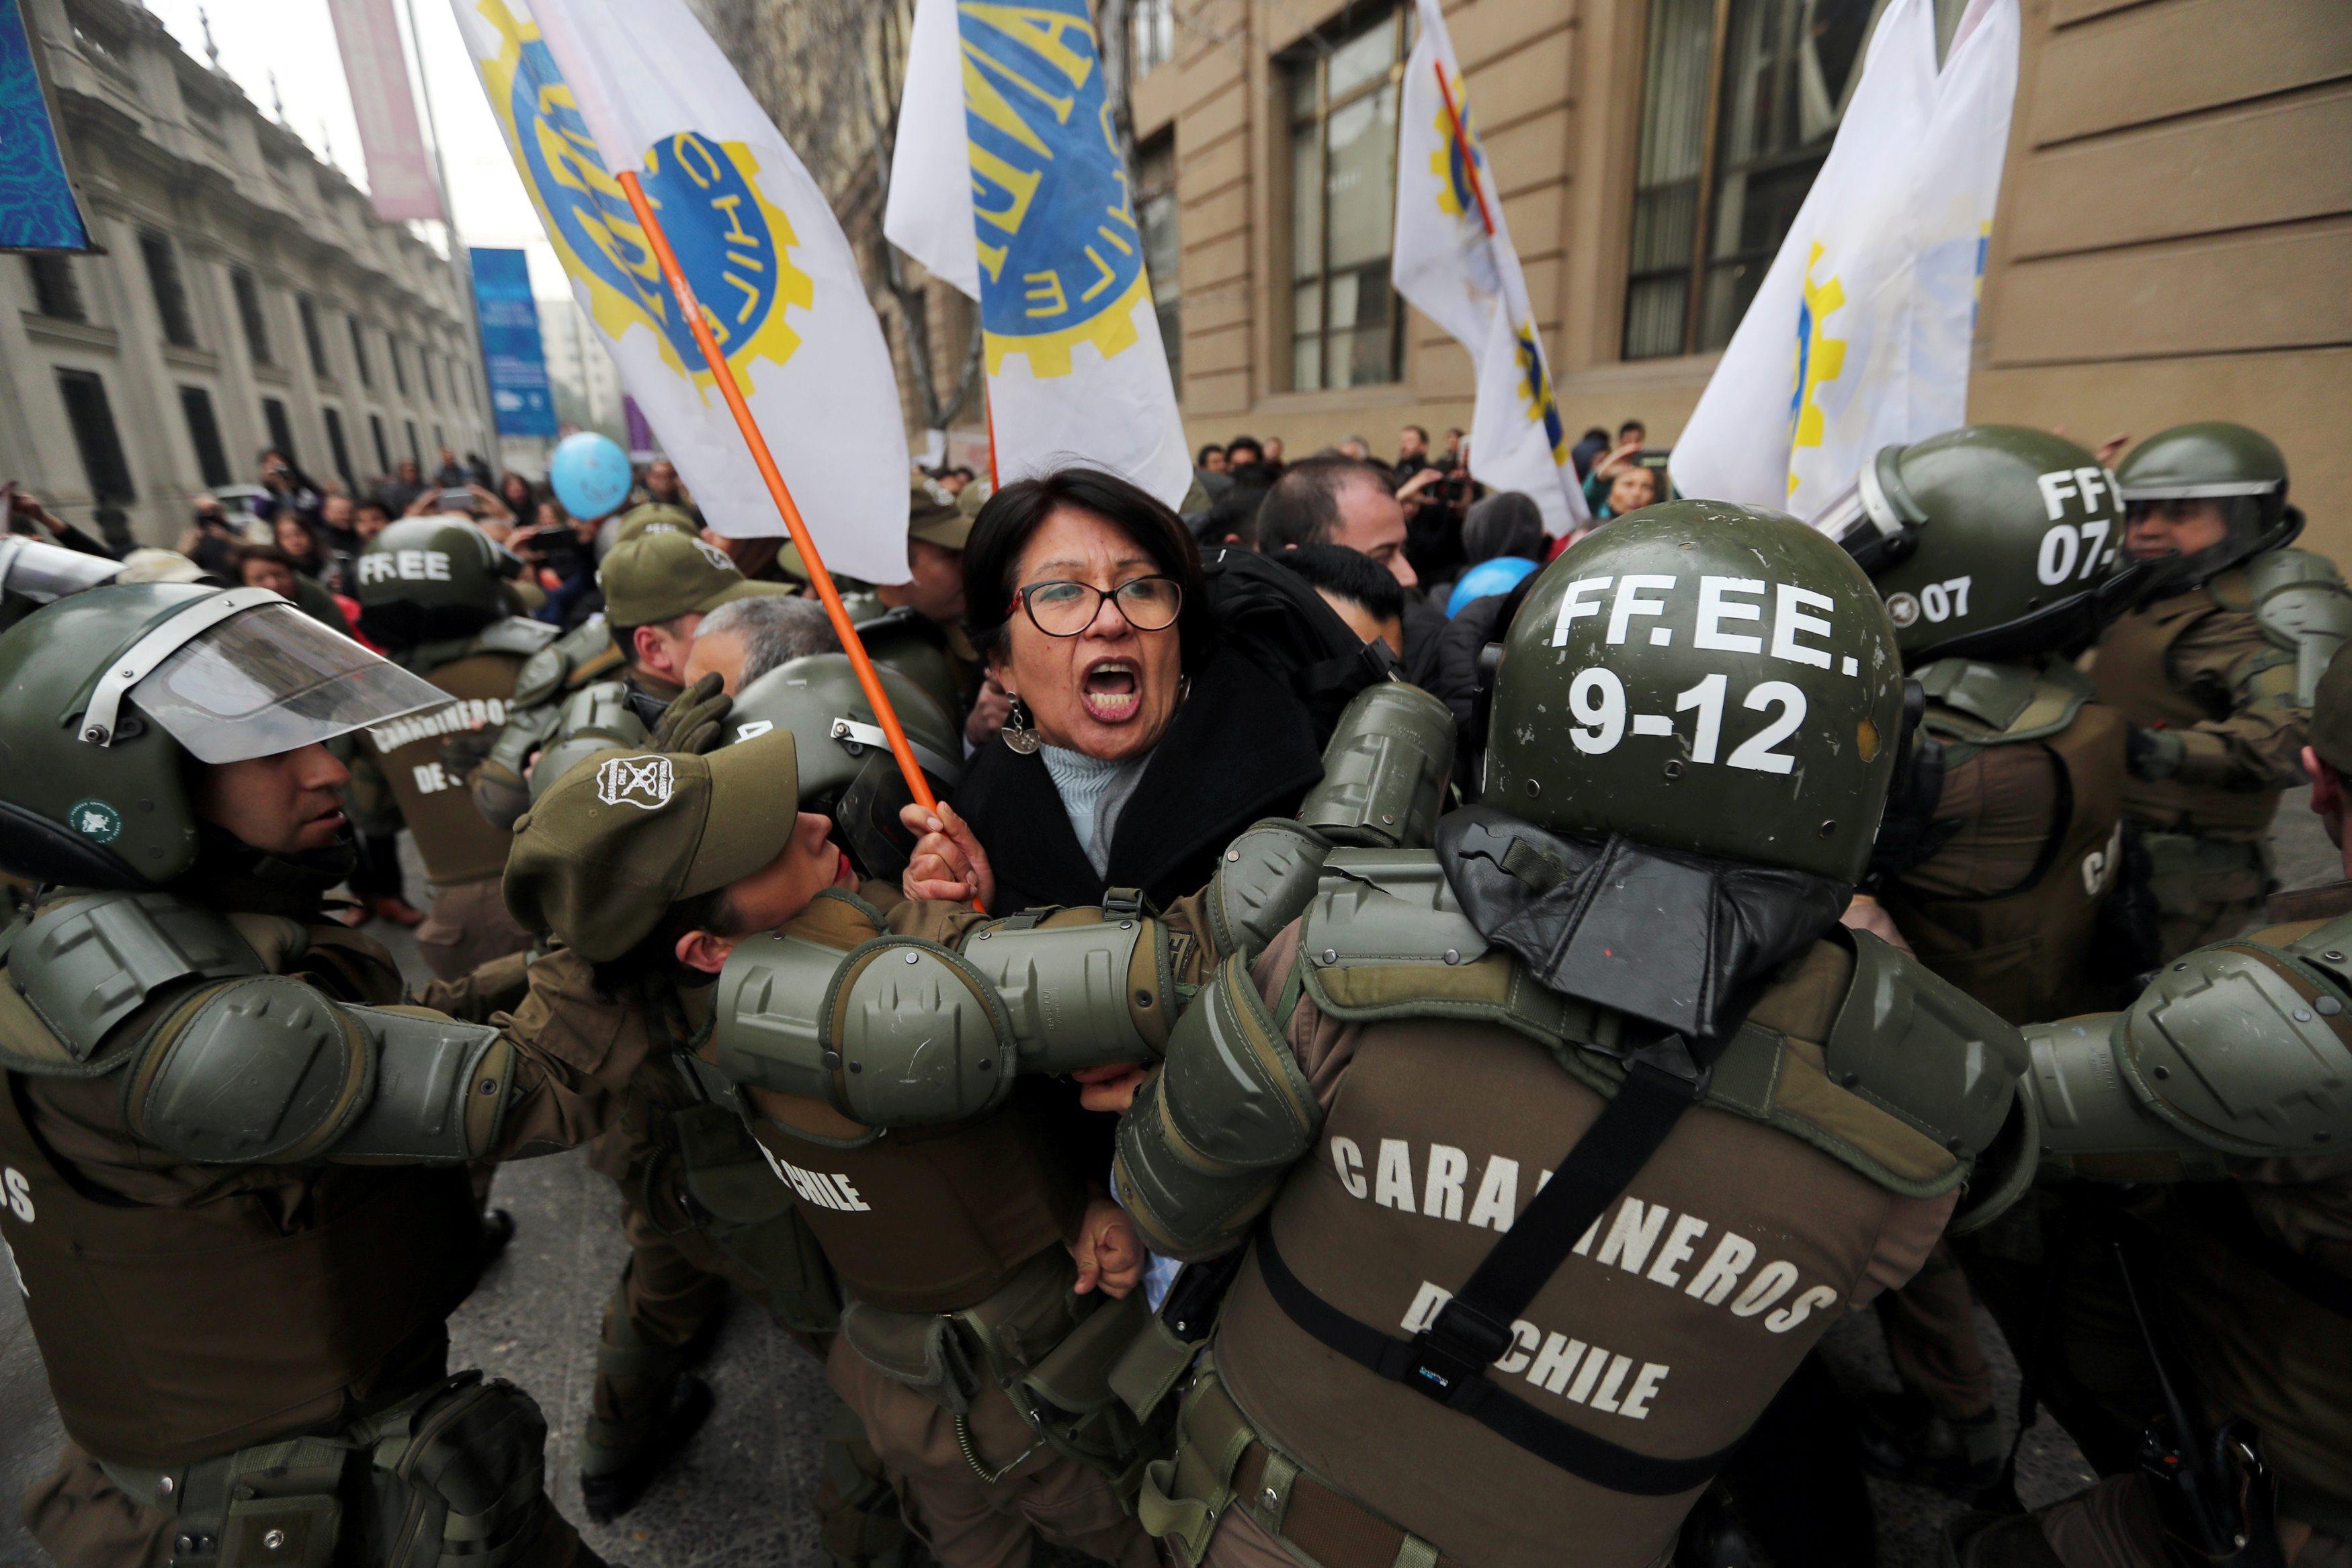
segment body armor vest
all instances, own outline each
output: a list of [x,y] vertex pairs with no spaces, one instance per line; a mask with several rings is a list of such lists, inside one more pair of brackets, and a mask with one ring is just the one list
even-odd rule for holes
[[[1947,659],[1916,671],[1930,697],[1922,727],[1947,748],[1943,801],[1965,806],[1951,842],[1886,889],[1883,901],[1924,964],[2013,1024],[2071,1015],[2115,1002],[2096,985],[2091,960],[2102,905],[2116,877],[2126,784],[2124,719],[2111,709],[2092,703],[2089,681],[2063,664],[2042,671]],[[1950,884],[1973,883],[1967,862],[1974,855],[1999,851],[1985,816],[2031,815],[2036,842],[2014,844],[2022,873],[2006,885],[1964,894],[1946,890]],[[1953,818],[1938,810],[1938,826]]]
[[[2202,693],[2177,683],[2171,669],[2171,649],[2190,629],[2210,615],[2230,614],[2247,622],[2245,634],[2250,653],[2263,645],[2262,634],[2252,622],[2246,570],[2242,565],[2194,589],[2151,602],[2115,621],[2099,641],[2090,672],[2098,701],[2115,709],[2132,726],[2181,729],[2230,716],[2229,695]],[[2176,779],[2147,780],[2126,777],[2123,805],[2131,817],[2154,830],[2229,839],[2259,838],[2276,812],[2276,792],[2235,790]]]
[[[1023,1265],[1065,1239],[1084,1212],[1087,1187],[1048,1124],[1045,1086],[1024,1080],[1007,1104],[981,1117],[939,1126],[880,1131],[861,1126],[819,1103],[749,1087],[740,1091],[753,1134],[818,1239],[847,1298],[892,1312],[953,1312],[980,1303],[1011,1282]],[[788,928],[793,934],[847,950],[885,932],[872,906],[845,897],[823,895]]]
[[[1559,1562],[1564,1541],[1592,1568],[1636,1568],[1661,1560],[1704,1477],[1678,1494],[1634,1496],[1573,1476],[1397,1384],[1363,1375],[1307,1334],[1267,1290],[1264,1249],[1309,1290],[1360,1322],[1407,1337],[1419,1330],[1491,1249],[1600,1113],[1603,1098],[1540,1044],[1498,1028],[1446,1018],[1447,1000],[1432,995],[1422,1010],[1390,1000],[1360,1038],[1314,1154],[1293,1171],[1226,1302],[1216,1342],[1217,1364],[1234,1399],[1270,1446],[1460,1562],[1528,1568]],[[1536,1297],[1486,1376],[1539,1409],[1640,1455],[1675,1462],[1716,1454],[1736,1443],[1856,1290],[1895,1194],[1854,1166],[1745,1115],[1706,1103],[1692,1110]],[[1760,1000],[1717,1069],[1735,1083],[1781,1058],[1788,1088],[1843,1099],[1813,1068],[1848,988],[1853,960],[1823,943]],[[1885,1143],[1906,1148],[1913,1133],[1882,1115]]]
[[429,879],[436,886],[475,882],[500,875],[512,841],[510,834],[485,821],[461,779],[448,773],[441,760],[442,741],[452,733],[478,727],[495,730],[503,726],[523,658],[519,653],[482,645],[488,632],[442,662],[413,664],[415,672],[457,700],[446,706],[366,729],[362,743],[375,757],[404,820],[414,834]]
[[[66,1430],[84,1448],[112,1462],[150,1468],[182,1465],[313,1427],[341,1415],[344,1391],[368,1379],[399,1349],[436,1328],[472,1288],[478,1270],[473,1249],[450,1240],[469,1236],[478,1221],[463,1168],[331,1166],[281,1168],[268,1185],[239,1187],[226,1168],[220,1193],[183,1207],[134,1203],[53,1156],[26,1110],[37,1081],[14,1070],[0,1075],[0,1226]],[[384,988],[337,999],[374,1005],[399,1001],[397,976],[383,967]],[[300,971],[316,984],[335,973],[367,974],[369,966],[303,963]],[[28,1009],[7,1009],[11,1030],[41,1027]],[[424,1375],[439,1375],[439,1358],[430,1356]]]

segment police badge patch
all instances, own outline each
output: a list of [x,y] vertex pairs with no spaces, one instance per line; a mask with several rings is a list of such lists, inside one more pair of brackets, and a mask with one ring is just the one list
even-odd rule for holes
[[643,810],[656,810],[667,805],[674,794],[675,781],[672,765],[667,757],[653,755],[609,759],[599,766],[597,774],[598,798],[605,805],[629,804]]

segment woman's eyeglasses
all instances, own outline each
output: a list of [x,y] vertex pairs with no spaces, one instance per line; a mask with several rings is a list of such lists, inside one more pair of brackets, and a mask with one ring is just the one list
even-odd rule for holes
[[1182,586],[1177,580],[1164,576],[1146,576],[1129,580],[1108,591],[1076,580],[1054,580],[1026,585],[1016,591],[1016,600],[1040,632],[1055,638],[1080,635],[1094,622],[1105,600],[1114,601],[1125,620],[1139,632],[1160,631],[1174,623],[1182,603]]

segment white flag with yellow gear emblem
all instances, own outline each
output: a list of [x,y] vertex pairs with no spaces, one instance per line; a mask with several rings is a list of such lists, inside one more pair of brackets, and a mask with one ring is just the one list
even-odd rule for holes
[[1029,0],[1017,5],[977,0],[917,0],[884,227],[887,240],[980,305],[994,462],[1003,483],[1077,461],[1106,467],[1176,507],[1192,484],[1192,463],[1164,350],[1128,171],[1115,134],[1087,0]]
[[1881,16],[1829,155],[1672,453],[1671,476],[1682,495],[1767,507],[1807,517],[1837,497],[1881,447],[1915,441],[1964,424],[1977,294],[2005,154],[2016,77],[2019,32],[2018,0],[1970,0],[1938,69],[1932,0],[1895,0]]
[[1407,64],[1402,102],[1391,270],[1396,291],[1459,341],[1473,359],[1477,382],[1469,446],[1471,474],[1488,487],[1523,492],[1538,504],[1549,534],[1564,535],[1588,516],[1561,422],[1539,329],[1438,0],[1418,0],[1419,35]]
[[776,537],[787,530],[614,175],[634,169],[828,568],[873,581],[905,580],[908,452],[891,359],[851,250],[820,189],[682,0],[452,0],[459,26],[520,175],[582,306],[712,528],[730,537]]

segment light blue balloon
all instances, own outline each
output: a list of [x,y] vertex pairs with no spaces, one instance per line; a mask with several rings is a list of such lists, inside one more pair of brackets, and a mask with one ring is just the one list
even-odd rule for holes
[[1527,577],[1538,570],[1538,563],[1526,557],[1497,557],[1478,563],[1467,569],[1454,587],[1445,612],[1449,619],[1457,614],[1464,606],[1477,599],[1507,593]]
[[557,500],[573,518],[597,520],[615,511],[625,502],[635,483],[627,454],[611,439],[593,432],[579,432],[564,439],[555,447],[550,465],[550,481]]

